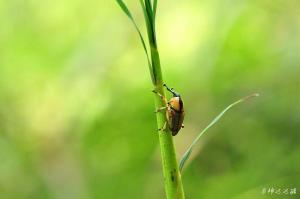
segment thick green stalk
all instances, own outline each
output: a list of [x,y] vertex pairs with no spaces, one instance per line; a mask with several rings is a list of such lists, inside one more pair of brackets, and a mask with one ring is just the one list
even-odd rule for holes
[[[161,152],[164,180],[165,188],[167,199],[185,199],[181,176],[177,162],[174,144],[173,143],[173,139],[170,131],[167,127],[165,130],[159,130],[158,132]],[[140,0],[142,7],[143,7],[148,36],[151,55],[151,61],[152,69],[151,73],[155,76],[151,79],[154,79],[153,84],[156,91],[165,97],[165,91],[164,93],[163,83],[164,83],[162,74],[159,54],[157,46],[156,34],[155,27],[155,11],[157,10],[152,10],[152,8],[150,0],[144,0],[144,5],[141,0]],[[157,115],[157,119],[158,129],[163,129],[166,124],[167,124],[167,120],[165,112],[158,112]],[[155,107],[156,109],[167,106],[166,102],[157,95],[156,94],[155,101]]]
[[[151,56],[151,63],[145,41],[132,15],[126,5],[122,0],[116,0],[116,1],[124,12],[130,19],[133,23],[138,33],[143,46],[144,50],[146,54],[151,77],[154,87],[155,91],[156,91],[165,97],[165,94],[163,86],[163,79],[162,75],[159,55],[157,45],[155,26],[155,19],[157,7],[157,0],[153,0],[153,5],[150,0],[140,0],[140,4],[143,10],[145,20],[146,24]],[[174,149],[173,139],[170,131],[167,127],[165,130],[158,131],[161,153],[163,169],[165,189],[166,191],[167,199],[183,199],[185,198],[182,184],[181,177],[176,158],[175,147]],[[158,112],[157,115],[157,119],[158,129],[163,128],[167,124],[167,120],[165,112]],[[155,105],[156,109],[167,106],[166,102],[157,95],[155,95]]]
[[[168,199],[185,199],[184,192],[181,177],[177,162],[174,144],[173,143],[173,139],[170,131],[167,127],[166,130],[158,131],[161,152],[162,164],[163,168],[164,180],[166,194]],[[166,96],[163,87],[163,81],[160,63],[159,54],[157,48],[151,47],[151,53],[152,65],[155,71],[156,75],[156,81],[154,85],[156,91],[160,93],[161,95]],[[165,112],[158,112],[157,115],[157,120],[158,128],[162,128],[167,121]],[[165,101],[160,98],[160,97],[156,95],[155,100],[155,105],[156,109],[161,107],[165,107],[166,105]]]

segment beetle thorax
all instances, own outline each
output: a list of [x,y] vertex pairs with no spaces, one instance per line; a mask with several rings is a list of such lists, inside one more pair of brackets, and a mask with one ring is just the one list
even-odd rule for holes
[[170,106],[177,111],[181,111],[183,109],[183,105],[182,101],[180,97],[172,97],[169,102]]

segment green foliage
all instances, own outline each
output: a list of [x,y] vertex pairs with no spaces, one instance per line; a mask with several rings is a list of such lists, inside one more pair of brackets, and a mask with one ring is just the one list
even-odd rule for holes
[[[136,33],[114,1],[91,0],[29,1],[0,1],[0,148],[0,198],[18,199],[27,198],[105,198],[110,199],[139,198],[151,199],[161,198],[164,194],[163,178],[160,171],[161,166],[153,102],[152,86],[143,53]],[[220,110],[241,96],[256,92],[262,96],[233,109],[202,137],[193,151],[182,177],[187,198],[216,199],[232,198],[243,199],[257,199],[274,197],[262,194],[263,187],[286,188],[300,187],[299,161],[300,147],[300,113],[299,73],[300,55],[299,1],[234,1],[191,0],[187,1],[159,1],[156,25],[165,81],[179,91],[183,98],[186,112],[185,127],[174,139],[179,157],[184,153],[189,144]],[[143,33],[143,15],[138,1],[127,0],[128,4],[137,22]],[[298,198],[298,194],[285,198]]]

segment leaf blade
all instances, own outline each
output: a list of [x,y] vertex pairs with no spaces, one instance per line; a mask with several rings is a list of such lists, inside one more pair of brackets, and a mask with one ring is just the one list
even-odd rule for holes
[[192,152],[193,148],[204,134],[205,132],[220,120],[225,113],[233,107],[240,103],[241,103],[249,99],[254,97],[258,97],[260,95],[256,93],[251,95],[250,95],[239,100],[233,103],[228,106],[212,120],[213,121],[203,129],[195,139],[186,151],[182,157],[179,163],[179,169],[181,172],[184,166],[184,165],[190,156]]
[[157,0],[154,0],[153,5],[153,11],[154,23],[155,21],[156,14],[157,8]]

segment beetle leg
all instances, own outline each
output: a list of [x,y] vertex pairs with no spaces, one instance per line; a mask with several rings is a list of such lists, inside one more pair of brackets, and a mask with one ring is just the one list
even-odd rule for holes
[[168,107],[161,107],[157,109],[154,113],[156,113],[160,112]]
[[165,131],[166,130],[167,122],[165,122],[162,128],[159,128],[158,131]]

